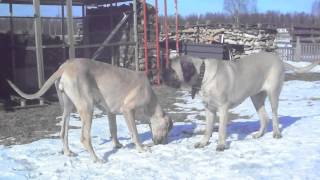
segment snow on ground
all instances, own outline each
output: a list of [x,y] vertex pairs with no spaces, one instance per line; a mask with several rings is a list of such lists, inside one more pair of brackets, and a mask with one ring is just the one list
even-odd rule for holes
[[[296,67],[303,67],[307,66],[311,64],[311,62],[301,61],[297,62],[291,61],[284,61],[287,63],[292,65]],[[310,72],[319,73],[320,73],[320,65],[317,65],[317,66],[310,70]],[[289,71],[289,69],[287,72],[291,73],[294,71]]]
[[[188,114],[186,121],[175,123],[167,145],[159,145],[151,147],[152,152],[138,153],[135,149],[129,136],[128,131],[122,115],[118,115],[118,130],[120,141],[126,147],[116,150],[112,149],[112,145],[110,141],[106,117],[94,118],[92,130],[92,142],[98,156],[107,161],[105,164],[93,163],[88,154],[80,143],[80,129],[71,129],[69,135],[70,148],[79,155],[75,157],[67,157],[61,154],[62,144],[60,139],[43,139],[29,144],[6,147],[0,145],[0,179],[103,179],[222,179],[318,179],[320,175],[320,82],[289,81],[285,82],[280,99],[279,113],[283,139],[272,139],[271,124],[265,136],[259,139],[252,139],[251,134],[259,129],[258,118],[250,101],[246,100],[243,104],[232,110],[233,113],[250,116],[250,119],[237,119],[229,123],[227,140],[230,148],[223,152],[215,152],[217,133],[214,133],[208,146],[202,149],[194,149],[193,145],[203,136],[193,132],[204,128],[203,119],[198,119],[200,114],[204,114],[200,98],[193,100],[187,92],[181,92],[179,99],[185,103],[177,103],[172,112],[182,110]],[[151,143],[151,135],[147,125],[138,125],[140,137],[144,144]],[[76,114],[71,119],[71,126],[81,126]],[[271,111],[267,102],[268,112]]]

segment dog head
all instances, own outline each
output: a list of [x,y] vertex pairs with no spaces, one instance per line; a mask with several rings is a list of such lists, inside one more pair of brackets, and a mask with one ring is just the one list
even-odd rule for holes
[[168,135],[173,126],[173,123],[170,117],[162,111],[162,110],[159,106],[159,113],[157,113],[150,118],[150,128],[152,133],[152,137],[154,144],[166,144]]
[[184,86],[190,87],[196,84],[198,79],[199,75],[197,68],[196,69],[197,64],[194,63],[192,58],[187,56],[183,56],[179,57],[176,57],[170,60],[170,63],[168,67],[163,72],[162,76],[165,84],[171,87],[176,88],[180,88]]

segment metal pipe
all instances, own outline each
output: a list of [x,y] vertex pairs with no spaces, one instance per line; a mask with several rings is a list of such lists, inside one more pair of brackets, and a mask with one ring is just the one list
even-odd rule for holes
[[143,0],[143,4],[144,18],[144,46],[145,62],[145,74],[147,75],[149,70],[148,67],[148,49],[147,34],[147,11],[146,0]]
[[175,18],[176,22],[176,50],[178,55],[179,53],[179,24],[178,9],[178,4],[177,0],[173,1],[175,2],[175,14],[176,18],[175,16],[176,20]]
[[157,84],[160,85],[160,56],[159,39],[159,21],[158,12],[159,14],[158,9],[158,0],[155,0],[155,7],[156,11],[155,16],[155,20],[156,26],[155,24],[156,38],[156,61],[157,77]]
[[164,0],[164,23],[165,39],[165,53],[166,67],[168,67],[169,63],[169,46],[168,27],[167,12],[167,0]]

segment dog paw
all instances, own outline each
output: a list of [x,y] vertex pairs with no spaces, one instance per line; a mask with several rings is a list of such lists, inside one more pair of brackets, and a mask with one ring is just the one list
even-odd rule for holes
[[97,159],[94,160],[94,164],[95,163],[103,164],[107,162],[106,161],[102,159],[97,158]]
[[77,154],[71,151],[69,151],[66,155],[70,157],[75,157],[79,154]]
[[140,145],[142,146],[137,146],[137,149],[139,153],[150,152],[151,152],[151,148],[149,147],[144,146]]
[[199,142],[195,144],[194,147],[197,148],[203,148],[209,144],[209,142],[203,143],[204,142]]
[[283,136],[279,133],[273,133],[273,138],[278,139],[279,139]]
[[255,133],[251,136],[255,139],[261,138],[264,134],[259,132],[258,132],[256,133]]
[[118,142],[119,143],[114,144],[114,146],[112,146],[116,149],[119,149],[123,147],[123,145],[122,144]]
[[61,154],[71,157],[73,157],[77,156],[77,154],[69,150],[67,151],[63,151],[62,149]]
[[216,150],[217,151],[224,151],[226,148],[226,146],[222,144],[218,144]]

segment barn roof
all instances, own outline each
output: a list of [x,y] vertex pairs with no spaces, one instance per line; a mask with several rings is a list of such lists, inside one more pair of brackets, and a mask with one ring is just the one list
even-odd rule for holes
[[[94,5],[107,4],[121,2],[128,2],[133,0],[73,0],[73,5]],[[0,3],[10,3],[10,2],[14,4],[33,4],[33,0],[0,0]],[[61,5],[61,0],[42,0],[40,1],[42,5]]]

